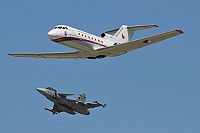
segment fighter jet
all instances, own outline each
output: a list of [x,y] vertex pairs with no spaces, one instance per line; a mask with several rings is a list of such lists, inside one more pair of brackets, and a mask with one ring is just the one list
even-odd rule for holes
[[65,112],[70,114],[72,115],[76,115],[74,114],[79,113],[84,115],[88,115],[91,113],[88,110],[88,109],[97,107],[102,106],[103,108],[107,105],[106,104],[102,104],[96,101],[93,101],[93,103],[90,103],[86,102],[86,95],[85,93],[81,94],[79,94],[80,96],[75,100],[68,99],[67,96],[75,95],[73,94],[65,94],[57,92],[56,90],[50,87],[46,87],[48,88],[36,88],[36,90],[46,97],[48,99],[54,103],[54,106],[50,109],[46,108],[44,109],[53,113],[53,114],[57,114],[61,112]]

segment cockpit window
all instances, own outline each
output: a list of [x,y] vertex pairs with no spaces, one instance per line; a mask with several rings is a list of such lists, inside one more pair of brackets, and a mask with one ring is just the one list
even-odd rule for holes
[[67,29],[68,31],[68,28],[67,27],[57,26],[53,28],[56,29]]
[[46,89],[50,90],[54,89],[52,87],[47,87]]
[[46,89],[55,91],[56,93],[57,91],[51,87],[47,87]]

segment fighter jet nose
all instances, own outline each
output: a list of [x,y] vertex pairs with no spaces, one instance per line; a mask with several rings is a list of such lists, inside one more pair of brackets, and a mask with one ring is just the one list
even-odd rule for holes
[[36,88],[36,89],[39,93],[44,94],[45,93],[45,89],[43,88]]
[[39,93],[41,90],[40,88],[36,88],[36,89]]

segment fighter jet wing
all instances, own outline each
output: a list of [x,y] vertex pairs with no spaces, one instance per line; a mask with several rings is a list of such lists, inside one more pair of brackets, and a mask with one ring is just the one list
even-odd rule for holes
[[96,51],[95,50],[96,54],[106,55],[113,56],[111,55],[116,55],[117,53],[122,54],[120,53],[125,53],[129,51],[137,49],[142,47],[147,46],[154,43],[170,38],[181,34],[184,32],[181,30],[177,30],[179,29],[171,31],[156,35],[149,37],[148,37],[141,39],[130,42],[125,43],[117,45],[116,45],[109,47],[100,49]]
[[77,51],[75,52],[66,52],[50,53],[35,53],[19,54],[9,54],[10,56],[19,57],[26,57],[41,58],[55,58],[59,59],[64,58],[76,58],[74,59],[81,58],[85,58],[84,54],[81,52]]
[[75,94],[70,94],[58,93],[59,96],[65,97],[70,96]]
[[87,105],[86,105],[88,109],[91,108],[93,108],[101,106],[104,108],[106,107],[106,104],[102,104],[96,101],[92,101],[95,103],[87,103]]
[[69,99],[67,99],[70,103],[82,105],[81,106],[88,108],[86,109],[93,108],[101,106],[104,108],[106,105],[107,104],[102,104],[96,101],[92,101],[95,103],[85,102],[80,101]]

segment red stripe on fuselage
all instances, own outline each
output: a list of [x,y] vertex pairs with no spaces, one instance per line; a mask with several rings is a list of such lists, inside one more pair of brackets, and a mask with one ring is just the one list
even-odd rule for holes
[[93,41],[87,39],[75,37],[64,37],[60,38],[52,39],[52,41],[56,42],[69,41],[77,40],[80,41],[85,41],[91,43],[93,43],[104,47],[108,47],[104,44],[103,44]]

